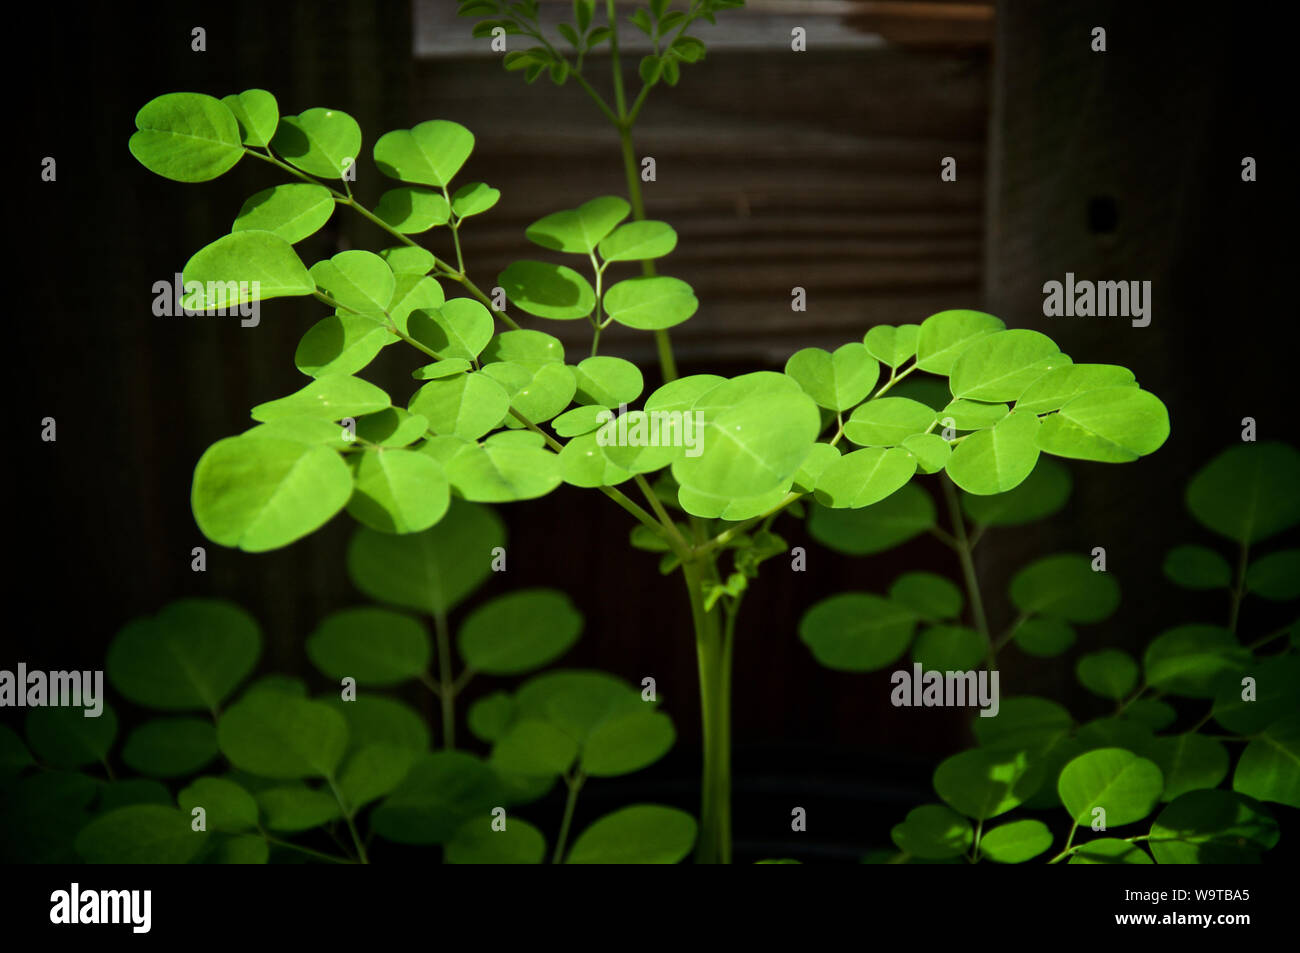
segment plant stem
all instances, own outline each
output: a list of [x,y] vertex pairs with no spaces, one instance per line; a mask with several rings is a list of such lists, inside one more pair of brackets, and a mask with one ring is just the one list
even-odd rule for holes
[[576,806],[577,796],[586,777],[579,771],[571,778],[566,778],[568,792],[562,822],[552,858],[552,864],[558,864],[562,862],[565,848]]
[[361,864],[369,864],[365,848],[354,822],[352,814],[345,802],[332,777],[327,777],[326,780],[342,811]]
[[996,665],[996,651],[988,627],[978,580],[972,556],[972,551],[956,492],[951,480],[944,475],[941,482],[953,526],[953,533],[956,543],[955,550],[959,558],[972,614],[977,630],[983,637],[987,646],[987,665],[990,672]]
[[456,691],[451,675],[450,639],[446,614],[443,609],[437,608],[434,612],[435,629],[438,659],[439,696],[442,716],[444,746],[446,750],[455,750],[455,715],[454,704]]
[[1249,543],[1244,541],[1240,544],[1238,563],[1235,582],[1231,595],[1231,603],[1229,629],[1235,638],[1237,632],[1241,603],[1244,595],[1245,579],[1248,561]]
[[[645,219],[645,210],[638,165],[632,138],[633,118],[629,115],[624,88],[619,52],[617,17],[614,0],[607,0],[608,25],[610,30],[610,46],[611,68],[615,98],[616,120],[614,124],[618,133],[627,184],[628,194],[634,220],[641,221]],[[661,329],[654,332],[664,383],[677,379],[678,373],[669,335],[666,330]],[[654,276],[656,271],[652,260],[646,259],[641,262],[643,276]],[[639,113],[640,104],[638,100],[637,109]]]
[[296,851],[312,857],[339,864],[350,864],[355,862],[347,858],[338,857],[268,835],[263,832],[263,837],[268,843]]
[[687,587],[696,639],[700,689],[702,732],[704,755],[699,836],[696,848],[696,863],[728,863],[731,855],[729,795],[730,788],[729,767],[730,739],[729,735],[730,677],[727,670],[731,655],[719,630],[717,613],[704,609],[703,586],[706,572],[715,572],[712,559],[701,561],[694,558],[681,563]]

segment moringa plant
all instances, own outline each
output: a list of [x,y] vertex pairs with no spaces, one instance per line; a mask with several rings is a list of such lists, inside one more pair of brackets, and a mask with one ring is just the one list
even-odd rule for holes
[[[1300,523],[1294,488],[1300,480],[1300,452],[1282,443],[1246,443],[1218,455],[1191,479],[1185,500],[1196,521],[1237,544],[1236,569],[1214,549],[1194,544],[1170,550],[1164,573],[1181,588],[1226,591],[1223,623],[1181,623],[1158,634],[1146,645],[1141,661],[1115,646],[1084,652],[1074,663],[1082,687],[1114,710],[1078,721],[1060,703],[1027,694],[1003,699],[996,718],[971,720],[978,746],[950,757],[937,766],[932,783],[942,802],[915,807],[891,832],[898,852],[873,851],[867,862],[975,862],[1020,863],[1039,858],[1054,863],[1256,863],[1279,839],[1278,823],[1264,802],[1300,807],[1300,620],[1268,632],[1262,624],[1240,625],[1246,595],[1284,604],[1300,599],[1300,549],[1280,549],[1249,562],[1250,548]],[[1060,656],[1076,641],[1071,623],[1102,621],[1116,609],[1120,592],[1111,575],[1092,571],[1083,556],[1057,556],[1031,564],[1012,579],[1009,596],[1021,615],[991,646],[972,630],[949,622],[961,612],[961,593],[943,578],[900,577],[887,597],[873,596],[852,632],[910,610],[932,625],[915,640],[912,657],[927,669],[967,669],[983,660],[994,668],[996,650],[1011,642],[1035,657]],[[1004,497],[1021,517],[1063,504],[1069,483],[1031,489],[1032,478]],[[824,628],[817,614],[830,611],[824,603],[804,616],[805,631],[817,653]],[[895,655],[871,667],[887,665],[905,650],[910,632],[876,639]],[[821,659],[836,668],[863,661],[865,648]],[[968,509],[989,517],[978,497],[971,497]]]
[[[493,504],[536,499],[564,483],[600,492],[634,518],[633,545],[662,552],[661,570],[681,573],[690,605],[700,678],[705,758],[697,861],[730,861],[730,672],[740,605],[759,564],[787,550],[772,522],[805,499],[831,511],[861,511],[907,492],[914,475],[941,474],[970,494],[988,498],[1014,489],[1031,476],[1042,454],[1108,462],[1130,462],[1159,448],[1170,431],[1165,407],[1121,366],[1075,363],[1048,337],[974,310],[945,310],[916,325],[874,327],[834,351],[802,349],[780,371],[677,377],[667,331],[692,317],[699,304],[688,284],[655,270],[678,242],[671,225],[645,218],[631,130],[648,92],[704,53],[685,30],[733,2],[695,0],[684,14],[657,0],[632,17],[656,45],[639,70],[642,86],[628,105],[612,1],[597,25],[593,3],[579,1],[566,31],[577,57],[570,60],[540,35],[535,4],[468,0],[462,12],[497,17],[479,32],[530,35],[539,46],[509,53],[505,66],[583,85],[619,133],[630,197],[606,196],[545,216],[525,230],[543,257],[511,263],[486,290],[473,277],[461,251],[460,230],[501,198],[497,188],[458,179],[475,146],[470,130],[436,119],[379,136],[371,151],[376,171],[395,182],[369,209],[351,191],[363,142],[359,124],[339,110],[316,108],[283,118],[271,93],[254,89],[220,99],[197,93],[166,93],[141,108],[129,148],[146,168],[180,182],[217,178],[248,155],[293,179],[252,195],[235,217],[230,232],[196,252],[183,267],[185,309],[243,309],[279,296],[312,296],[329,310],[300,340],[294,363],[309,380],[299,391],[251,408],[252,428],[212,444],[196,465],[191,499],[198,528],[213,542],[254,552],[283,547],[313,532],[343,510],[378,534],[436,533],[453,499]],[[377,251],[347,250],[307,266],[293,247],[322,227],[339,207],[360,214],[393,243]],[[647,392],[643,370],[623,358],[600,353],[601,332],[613,323],[656,334],[663,384]],[[361,376],[381,349],[409,347],[412,386],[396,396]],[[556,337],[520,322],[586,321],[592,331],[590,352],[571,357]],[[608,43],[615,103],[609,106],[583,74],[589,52]],[[896,390],[911,378],[946,387],[948,396],[939,411]],[[467,562],[492,558],[482,540],[465,551]],[[428,232],[444,237],[436,252],[410,237]]]
[[[462,667],[453,673],[448,615],[491,576],[488,563],[464,559],[464,550],[483,542],[505,545],[504,527],[489,507],[458,501],[435,531],[398,536],[359,528],[349,545],[348,568],[356,588],[396,609],[364,605],[323,618],[304,646],[314,666],[338,687],[309,699],[304,681],[271,675],[244,685],[261,654],[261,629],[243,609],[218,599],[183,599],[127,624],[108,646],[107,676],[122,698],[154,714],[117,745],[118,717],[109,705],[91,719],[78,707],[34,707],[26,719],[26,743],[8,728],[0,728],[0,789],[7,860],[169,863],[368,862],[373,839],[421,847],[439,846],[447,863],[650,863],[676,863],[690,852],[696,833],[695,819],[679,809],[653,804],[629,805],[597,819],[569,844],[577,796],[585,781],[630,774],[660,759],[675,742],[675,730],[654,693],[598,671],[560,670],[533,674],[568,651],[579,637],[583,618],[562,592],[529,588],[496,596],[463,616],[455,641]],[[470,732],[492,748],[486,758],[455,747],[455,697],[473,677],[509,678],[530,675],[512,691],[496,690],[468,708]],[[561,778],[568,792],[551,849],[543,832],[515,811],[547,795]],[[425,717],[390,692],[421,681],[440,701],[443,743],[433,745]]]

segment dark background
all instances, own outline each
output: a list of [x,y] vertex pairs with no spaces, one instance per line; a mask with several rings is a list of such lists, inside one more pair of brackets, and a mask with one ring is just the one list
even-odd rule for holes
[[[917,322],[945,307],[975,307],[1052,335],[1075,360],[1125,364],[1170,407],[1173,435],[1159,452],[1132,465],[1071,464],[1076,489],[1066,512],[1022,530],[991,531],[977,553],[992,625],[999,632],[1012,618],[1002,594],[1013,571],[1038,555],[1103,546],[1124,593],[1120,612],[1058,661],[1005,652],[1001,691],[1056,697],[1081,716],[1105,712],[1073,679],[1078,652],[1116,645],[1136,652],[1164,627],[1226,617],[1222,596],[1188,594],[1162,581],[1161,556],[1178,542],[1213,542],[1184,513],[1181,491],[1197,467],[1240,438],[1241,418],[1256,417],[1261,439],[1297,440],[1291,404],[1295,186],[1282,133],[1295,119],[1281,27],[1261,15],[1183,3],[1009,3],[979,3],[859,3],[848,18],[808,15],[809,53],[790,53],[787,26],[768,49],[720,49],[651,96],[636,133],[639,152],[657,157],[659,181],[646,185],[647,212],[676,226],[682,244],[661,268],[694,284],[703,306],[674,336],[682,374],[778,369],[799,346],[835,347],[879,323]],[[20,71],[9,89],[24,112],[9,193],[19,195],[15,283],[34,293],[17,324],[19,387],[14,417],[11,591],[3,660],[45,669],[101,667],[106,644],[125,621],[187,594],[233,599],[259,619],[268,640],[261,671],[302,675],[321,690],[301,644],[324,613],[363,601],[344,574],[347,517],[282,551],[251,556],[206,543],[188,509],[192,467],[207,445],[248,427],[247,408],[303,385],[291,359],[298,338],[323,312],[311,299],[268,302],[255,330],[223,318],[152,316],[153,287],[228,228],[245,196],[282,180],[273,169],[247,161],[214,183],[182,186],[149,174],[126,151],[138,107],[161,92],[271,89],[285,115],[324,105],[353,114],[365,136],[356,193],[369,206],[387,185],[368,158],[380,133],[438,117],[469,125],[479,143],[463,175],[501,188],[501,204],[466,228],[466,260],[480,286],[528,249],[522,229],[542,214],[625,189],[614,135],[576,86],[526,85],[491,56],[414,58],[411,3],[236,3],[42,6],[12,38]],[[848,588],[879,591],[909,568],[956,574],[952,554],[928,536],[873,559],[843,559],[812,543],[796,520],[782,519],[777,531],[810,551],[806,574],[773,561],[744,602],[734,678],[738,860],[779,853],[852,859],[863,846],[889,846],[888,828],[927,799],[932,765],[969,742],[968,713],[891,708],[887,672],[850,676],[819,667],[795,635],[799,614],[820,597]],[[654,557],[624,547],[630,518],[597,494],[565,487],[543,500],[499,508],[510,529],[508,574],[494,576],[469,605],[525,584],[559,586],[587,615],[585,636],[564,664],[604,668],[634,681],[653,674],[680,731],[674,754],[649,772],[584,788],[577,826],[628,799],[668,800],[694,810],[699,759],[694,649],[679,579],[657,576]],[[1115,318],[1043,318],[1041,285],[1070,271],[1082,279],[1152,281],[1155,317],[1146,329]],[[384,234],[343,213],[298,249],[307,264],[347,247],[385,247]],[[611,333],[607,350],[650,365],[650,337]],[[1242,628],[1262,634],[1285,616],[1249,600]],[[378,370],[396,396],[409,370],[386,354]],[[793,805],[809,809],[809,832],[792,842],[788,821]],[[886,40],[865,49],[817,40],[875,34]],[[808,312],[790,313],[790,288],[807,288]],[[39,420],[57,418],[58,443],[39,441]],[[940,183],[939,160],[957,158],[958,182]],[[189,570],[194,545],[208,548],[208,573]],[[1108,52],[1090,52],[1091,27],[1107,28]],[[57,183],[39,181],[42,157],[57,158]],[[1240,181],[1244,155],[1257,158],[1259,182]],[[207,53],[190,51],[191,27],[207,29]],[[546,801],[537,809],[550,829],[560,809]],[[434,717],[430,698],[412,690],[408,699]],[[501,684],[484,678],[468,698]],[[1278,808],[1285,832],[1297,815]]]

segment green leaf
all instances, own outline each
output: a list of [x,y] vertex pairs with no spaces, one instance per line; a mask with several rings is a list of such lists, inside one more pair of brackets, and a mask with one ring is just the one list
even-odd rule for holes
[[961,591],[949,580],[936,574],[927,572],[910,572],[899,576],[889,588],[888,595],[891,600],[910,609],[922,620],[936,622],[957,618],[961,613],[964,602]]
[[998,716],[991,718],[978,718],[973,724],[973,731],[979,743],[986,747],[996,747],[1007,750],[1017,749],[1033,752],[1046,752],[1069,734],[1075,725],[1068,711],[1059,704],[1044,698],[1024,696],[1002,699]]
[[1300,808],[1300,715],[1294,715],[1271,725],[1249,742],[1242,753],[1233,778],[1233,790],[1261,801],[1269,801]]
[[812,651],[818,662],[830,668],[845,671],[870,671],[882,668],[899,658],[907,647],[918,619],[911,609],[870,593],[850,592],[831,596],[816,603],[800,618],[799,637]]
[[265,818],[265,827],[275,832],[296,833],[326,824],[342,815],[337,798],[329,790],[309,788],[304,784],[288,784],[257,791],[257,804]]
[[587,280],[571,268],[539,261],[525,260],[511,263],[498,277],[498,282],[512,302],[527,313],[539,317],[557,320],[570,320],[586,318],[596,307],[595,291]]
[[1065,553],[1040,559],[1021,570],[1012,579],[1009,592],[1013,603],[1024,615],[1040,614],[1076,623],[1100,622],[1112,615],[1119,603],[1119,587],[1111,575],[1105,572],[1094,572],[1088,559],[1083,556]]
[[1048,336],[1030,330],[1016,329],[995,332],[981,337],[963,349],[951,368],[950,385],[953,395],[958,398],[985,401],[1016,401],[1033,382],[1054,368],[1069,364],[1069,360]]
[[479,739],[486,742],[493,742],[502,737],[513,719],[515,707],[512,697],[504,691],[496,691],[475,701],[471,704],[467,713],[467,721],[470,731]]
[[345,761],[337,786],[347,811],[354,814],[367,804],[392,792],[404,779],[421,752],[408,746],[379,743],[361,747]]
[[299,370],[311,377],[320,377],[330,375],[351,375],[368,365],[385,346],[396,341],[396,337],[381,320],[382,315],[341,314],[329,316],[316,323],[302,338],[295,353],[294,360]]
[[892,494],[909,481],[916,469],[916,459],[907,451],[897,447],[888,449],[873,448],[854,451],[831,463],[818,479],[814,494],[818,502],[833,508],[860,508],[876,503]]
[[54,706],[34,708],[27,714],[25,725],[27,739],[32,751],[39,760],[59,768],[73,768],[104,761],[116,736],[118,721],[114,710],[105,703],[98,717],[87,717],[87,709],[80,706]]
[[940,425],[945,429],[962,430],[980,430],[993,426],[1006,417],[1010,407],[1004,403],[988,403],[963,399],[954,399],[936,414]]
[[1026,479],[1012,490],[993,496],[979,496],[963,493],[961,497],[962,508],[975,523],[984,526],[1008,526],[1021,525],[1042,519],[1060,510],[1068,499],[1072,486],[1070,471],[1065,466],[1050,458],[1041,458]]
[[[594,404],[576,407],[555,418],[552,422],[552,427],[559,436],[567,438],[591,433],[609,419],[609,408],[599,404]],[[562,451],[562,467],[564,463]]]
[[675,326],[689,319],[698,308],[699,303],[690,285],[679,279],[664,276],[629,278],[613,285],[604,293],[603,304],[606,314],[619,324],[639,330],[660,330]]
[[623,808],[598,819],[580,834],[569,851],[566,862],[572,864],[675,864],[685,858],[693,847],[697,832],[696,822],[690,815],[677,809],[658,805],[642,804]]
[[656,54],[648,54],[640,60],[638,69],[639,75],[644,85],[649,86],[654,85],[660,78],[663,72],[664,61]]
[[195,93],[170,93],[155,98],[140,109],[135,118],[136,132],[130,137],[129,148],[133,156],[150,171],[174,181],[193,183],[215,179],[237,164],[244,152],[238,123],[234,114],[225,104],[211,96]]
[[935,413],[925,404],[902,397],[881,397],[859,406],[844,424],[844,435],[859,446],[868,447],[891,447],[899,445],[914,434],[924,433],[935,421]]
[[440,434],[450,434],[474,441],[500,424],[509,411],[510,399],[505,389],[491,377],[480,373],[471,373],[463,375],[429,382],[418,390],[409,404],[410,410],[427,418],[431,430]]
[[901,851],[913,856],[925,859],[941,859],[961,856],[969,849],[973,841],[973,830],[967,820],[944,805],[928,804],[911,809],[903,823],[895,826],[891,831],[891,838]]
[[348,726],[342,715],[327,705],[272,692],[259,692],[245,697],[225,711],[218,723],[218,742],[222,752],[236,768],[264,777],[289,780],[307,777],[333,777],[348,742]]
[[827,467],[841,456],[840,452],[837,448],[825,443],[814,443],[795,475],[793,489],[803,493],[811,492],[815,486],[816,482]]
[[483,352],[482,358],[485,363],[496,362],[516,364],[534,371],[543,364],[554,363],[563,364],[565,359],[563,346],[559,339],[544,332],[524,329],[502,332],[494,337]]
[[1097,364],[1067,365],[1052,369],[1035,380],[1017,399],[1016,410],[1028,413],[1041,414],[1059,410],[1067,403],[1080,394],[1111,387],[1137,387],[1133,372],[1118,365]]
[[1246,574],[1246,590],[1254,594],[1275,601],[1287,601],[1300,598],[1300,549],[1292,549],[1272,553],[1260,558],[1250,565]]
[[218,544],[256,553],[282,547],[318,529],[345,506],[352,492],[352,472],[336,453],[326,448],[278,438],[247,435],[218,441],[203,454],[196,467],[191,499],[196,522],[204,535]]
[[453,839],[462,825],[472,818],[486,814],[502,803],[502,787],[495,772],[481,759],[460,751],[440,751],[424,755],[412,766],[404,780],[375,810],[371,818],[373,830],[385,839],[399,843],[421,845],[445,843]]
[[945,468],[951,455],[950,444],[940,436],[932,433],[928,434],[912,434],[902,441],[901,447],[909,452],[916,459],[918,471],[924,473],[935,473]]
[[351,170],[360,154],[362,136],[360,128],[352,117],[340,111],[323,108],[311,108],[296,116],[282,116],[279,127],[271,143],[272,150],[286,161],[313,176],[329,179],[342,179]]
[[1168,802],[1191,790],[1214,788],[1227,776],[1229,768],[1229,754],[1220,742],[1192,732],[1171,736],[1156,738],[1151,749],[1152,758],[1160,768],[1165,780],[1161,801]]
[[1070,625],[1058,619],[1048,618],[1030,618],[1022,622],[1016,629],[1013,637],[1020,649],[1029,655],[1042,658],[1058,656],[1068,650],[1076,641],[1076,634]]
[[584,359],[574,369],[577,384],[576,399],[581,404],[594,404],[611,407],[632,402],[643,392],[644,380],[641,370],[629,361],[616,357],[597,356]]
[[558,456],[538,447],[492,443],[479,447],[468,447],[454,456],[444,467],[453,487],[467,500],[491,503],[531,499],[546,495],[563,482]]
[[1198,590],[1228,588],[1232,585],[1232,570],[1226,559],[1214,550],[1198,545],[1183,545],[1170,550],[1166,555],[1163,565],[1163,572],[1168,579],[1185,588]]
[[260,89],[250,89],[238,94],[227,95],[221,100],[230,110],[237,120],[242,143],[247,146],[265,148],[273,138],[279,123],[279,110],[277,101],[271,92]]
[[451,215],[451,208],[445,196],[430,189],[415,187],[404,187],[384,191],[374,209],[374,215],[400,233],[417,234],[448,223]]
[[855,556],[869,555],[890,549],[925,532],[936,524],[936,510],[931,496],[925,489],[910,483],[876,504],[857,510],[833,509],[819,505],[811,507],[808,529],[814,539],[837,552]]
[[1071,399],[1059,412],[1044,419],[1038,435],[1038,445],[1041,450],[1063,457],[1108,462],[1130,462],[1155,451],[1164,443],[1169,434],[1168,412],[1160,400],[1148,392],[1128,386],[1118,386],[1087,392]]
[[1094,822],[1094,808],[1102,808],[1105,812],[1104,821],[1108,829],[1135,822],[1149,815],[1159,801],[1164,781],[1160,768],[1153,762],[1120,748],[1101,748],[1081,755],[1068,763],[1060,774],[1058,789],[1062,801],[1072,820],[1083,827]]
[[[695,432],[695,456],[688,449],[672,461],[672,475],[681,487],[707,494],[737,498],[769,493],[788,485],[815,441],[820,425],[820,418],[813,400],[795,392],[787,396],[759,396],[746,399],[720,412]],[[614,463],[622,465],[623,461],[615,456]]]
[[1001,320],[991,315],[971,310],[949,310],[932,315],[921,324],[917,342],[917,368],[934,374],[949,375],[958,357],[979,338],[1004,330],[1005,325]]
[[698,400],[718,388],[726,379],[716,375],[702,374],[683,377],[665,384],[654,391],[645,401],[644,408],[647,412],[660,411],[683,411],[693,409]]
[[[390,406],[388,395],[381,389],[363,379],[341,374],[327,374],[318,378],[291,395],[255,406],[251,412],[252,419],[264,422],[299,416],[312,416],[333,421],[377,412]],[[245,435],[234,439],[249,441],[260,438]],[[218,443],[209,452],[222,444]]]
[[895,370],[916,354],[920,331],[920,325],[904,324],[896,327],[885,325],[874,327],[868,331],[864,337],[863,342],[868,352],[883,364]]
[[386,262],[376,254],[362,250],[349,250],[337,254],[312,266],[310,273],[315,283],[344,308],[356,312],[385,312],[391,303],[397,280]]
[[997,863],[1023,863],[1047,851],[1052,845],[1053,837],[1049,828],[1039,820],[1025,819],[1001,825],[986,832],[980,842],[980,854]]
[[186,290],[180,304],[188,311],[229,310],[243,304],[280,297],[306,295],[315,292],[315,283],[290,243],[270,231],[237,231],[220,238],[196,252],[184,266],[182,276]]
[[1176,720],[1177,712],[1172,706],[1159,701],[1139,699],[1128,704],[1120,714],[1121,718],[1132,721],[1152,732],[1160,731],[1168,727]]
[[106,669],[108,679],[124,697],[146,707],[170,711],[215,711],[254,668],[261,651],[261,638],[257,621],[233,603],[209,599],[181,599],[164,606],[155,616],[135,619],[122,628],[108,647]]
[[348,754],[356,754],[368,747],[398,747],[420,752],[428,750],[430,742],[429,730],[422,716],[405,704],[385,696],[362,694],[350,701],[343,701],[336,690],[321,695],[317,700],[330,706],[343,715],[349,727]]
[[314,789],[302,784],[294,784],[273,787],[257,792],[256,801],[265,819],[264,824],[267,829],[277,832],[295,833],[321,826],[340,817],[342,812],[338,801],[332,793],[323,789]]
[[1026,480],[1034,468],[1039,456],[1039,450],[1035,442],[1040,426],[1037,418],[1031,414],[1019,414],[1013,412],[990,429],[978,431],[965,437],[954,449],[945,470],[956,485],[970,494],[988,496],[1012,490]]
[[218,753],[215,729],[209,721],[196,718],[168,718],[149,721],[133,731],[127,739],[122,754],[125,763],[138,772],[155,777],[176,777],[194,774],[208,764]]
[[494,550],[505,545],[505,529],[499,517],[489,508],[455,500],[436,528],[417,534],[394,536],[363,528],[352,537],[347,556],[349,576],[358,589],[376,600],[430,614],[450,612],[490,576]]
[[[558,456],[563,481],[575,486],[590,488],[602,486],[612,486],[633,478],[633,474],[612,462],[597,441],[597,434],[588,432],[569,440]],[[595,408],[576,408],[572,413]],[[556,424],[567,415],[557,418]]]
[[1118,700],[1128,695],[1137,684],[1139,672],[1137,662],[1126,652],[1114,648],[1086,654],[1079,659],[1076,665],[1076,674],[1081,684],[1090,691],[1104,698]]
[[386,448],[399,448],[408,446],[425,436],[428,425],[427,419],[399,408],[390,408],[355,419],[356,437],[367,443]]
[[1072,864],[1153,864],[1151,857],[1137,845],[1125,840],[1114,838],[1098,838],[1081,845],[1075,850],[1068,863]]
[[419,275],[397,275],[393,299],[388,309],[388,313],[399,330],[409,332],[408,322],[411,314],[418,310],[426,310],[438,309],[444,306],[447,300],[440,285],[432,278]]
[[[1213,718],[1226,729],[1242,735],[1254,735],[1279,720],[1300,712],[1300,656],[1290,654],[1246,661],[1240,673],[1241,677],[1225,677],[1216,683]],[[1245,676],[1253,678],[1248,694]]]
[[419,368],[412,372],[412,377],[417,380],[435,380],[453,376],[469,371],[472,366],[467,359],[453,358],[432,363]]
[[240,833],[257,827],[259,815],[257,803],[249,793],[239,785],[225,778],[211,777],[200,777],[180,791],[177,798],[179,805],[186,814],[192,816],[194,807],[203,807],[205,814],[205,824],[209,831],[228,833]]
[[581,761],[581,772],[594,777],[610,777],[631,773],[642,769],[657,761],[670,750],[676,739],[674,726],[666,714],[650,710],[645,710],[632,713],[603,722],[592,731],[583,747]]
[[347,507],[349,514],[363,524],[382,532],[405,534],[422,531],[436,524],[446,512],[450,502],[450,488],[447,478],[438,462],[428,455],[404,449],[382,449],[363,453],[354,458],[355,489]]
[[1214,698],[1216,684],[1226,676],[1244,672],[1251,656],[1227,629],[1205,625],[1184,625],[1163,632],[1148,645],[1143,661],[1147,684],[1168,694],[1194,698]]
[[184,864],[194,859],[204,847],[208,834],[192,831],[189,816],[173,807],[145,804],[119,808],[97,817],[76,836],[76,852],[88,863],[117,864]]
[[552,662],[569,650],[579,637],[583,622],[582,616],[564,593],[553,589],[536,588],[516,591],[488,602],[474,611],[465,621],[459,632],[458,645],[462,660],[476,671],[497,675],[511,675],[534,670]]
[[427,250],[420,247],[402,245],[381,250],[379,254],[385,260],[396,275],[410,274],[423,276],[433,269],[435,262],[435,256]]
[[973,670],[988,653],[986,640],[976,631],[966,626],[950,625],[935,625],[922,630],[912,647],[912,659],[923,665],[924,669],[943,672]]
[[1034,793],[1042,782],[1041,772],[1032,765],[1026,752],[981,747],[962,752],[946,759],[935,770],[933,782],[936,791],[945,802],[964,815],[979,820],[988,820],[1013,809]]
[[453,194],[451,208],[459,220],[486,212],[496,205],[500,198],[500,191],[481,182],[473,182],[461,187]]
[[[574,370],[566,365],[555,363],[542,364],[534,368],[501,362],[484,365],[483,373],[497,380],[510,396],[512,409],[525,419],[535,424],[548,421],[570,405],[575,394],[577,385]],[[524,429],[524,423],[511,415],[505,422],[510,429]]]
[[629,204],[622,197],[606,196],[590,200],[576,209],[553,213],[535,222],[526,229],[526,238],[546,249],[569,253],[588,255],[596,251],[599,244],[631,211]]
[[524,718],[512,723],[494,745],[490,761],[493,767],[503,772],[528,776],[553,776],[567,773],[579,753],[578,743],[567,733],[546,721]]
[[1157,862],[1163,864],[1226,864],[1259,863],[1261,853],[1273,847],[1279,839],[1277,822],[1262,805],[1252,799],[1222,790],[1213,789],[1191,791],[1177,798],[1160,813],[1151,827],[1149,844]]
[[306,648],[309,658],[322,673],[336,680],[350,677],[367,686],[393,685],[420,677],[429,667],[431,652],[428,634],[420,620],[410,616],[378,608],[364,607],[343,610],[327,616],[307,639]]
[[666,222],[652,220],[643,220],[623,224],[598,243],[599,256],[606,261],[633,261],[660,258],[672,252],[677,245],[677,234]]
[[545,858],[546,842],[540,831],[526,821],[518,818],[509,818],[501,830],[494,829],[494,816],[487,815],[465,822],[445,847],[444,859],[447,864],[541,864]]
[[1293,490],[1300,482],[1300,450],[1279,442],[1243,443],[1221,453],[1195,475],[1187,488],[1186,503],[1193,516],[1210,530],[1239,542],[1258,543],[1300,523],[1300,498]]
[[785,373],[798,382],[801,388],[821,406],[836,411],[845,411],[859,403],[869,395],[879,376],[879,365],[862,344],[850,343],[839,347],[833,354],[819,348],[805,348],[792,355],[785,365]]
[[244,203],[232,226],[232,232],[255,230],[269,231],[290,244],[294,244],[317,232],[332,216],[335,202],[328,190],[322,186],[306,183],[294,183],[277,186],[257,192]]

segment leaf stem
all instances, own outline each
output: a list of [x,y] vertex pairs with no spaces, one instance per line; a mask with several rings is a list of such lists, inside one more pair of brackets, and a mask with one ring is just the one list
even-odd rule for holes
[[953,527],[953,535],[956,542],[955,550],[959,559],[973,618],[978,632],[983,636],[987,646],[987,666],[990,671],[996,666],[996,650],[988,626],[978,579],[973,560],[971,547],[954,485],[946,474],[940,479]]
[[574,776],[565,778],[568,788],[568,792],[561,825],[552,859],[552,864],[558,864],[562,862],[567,841],[575,811],[578,794],[586,778],[579,770]]

